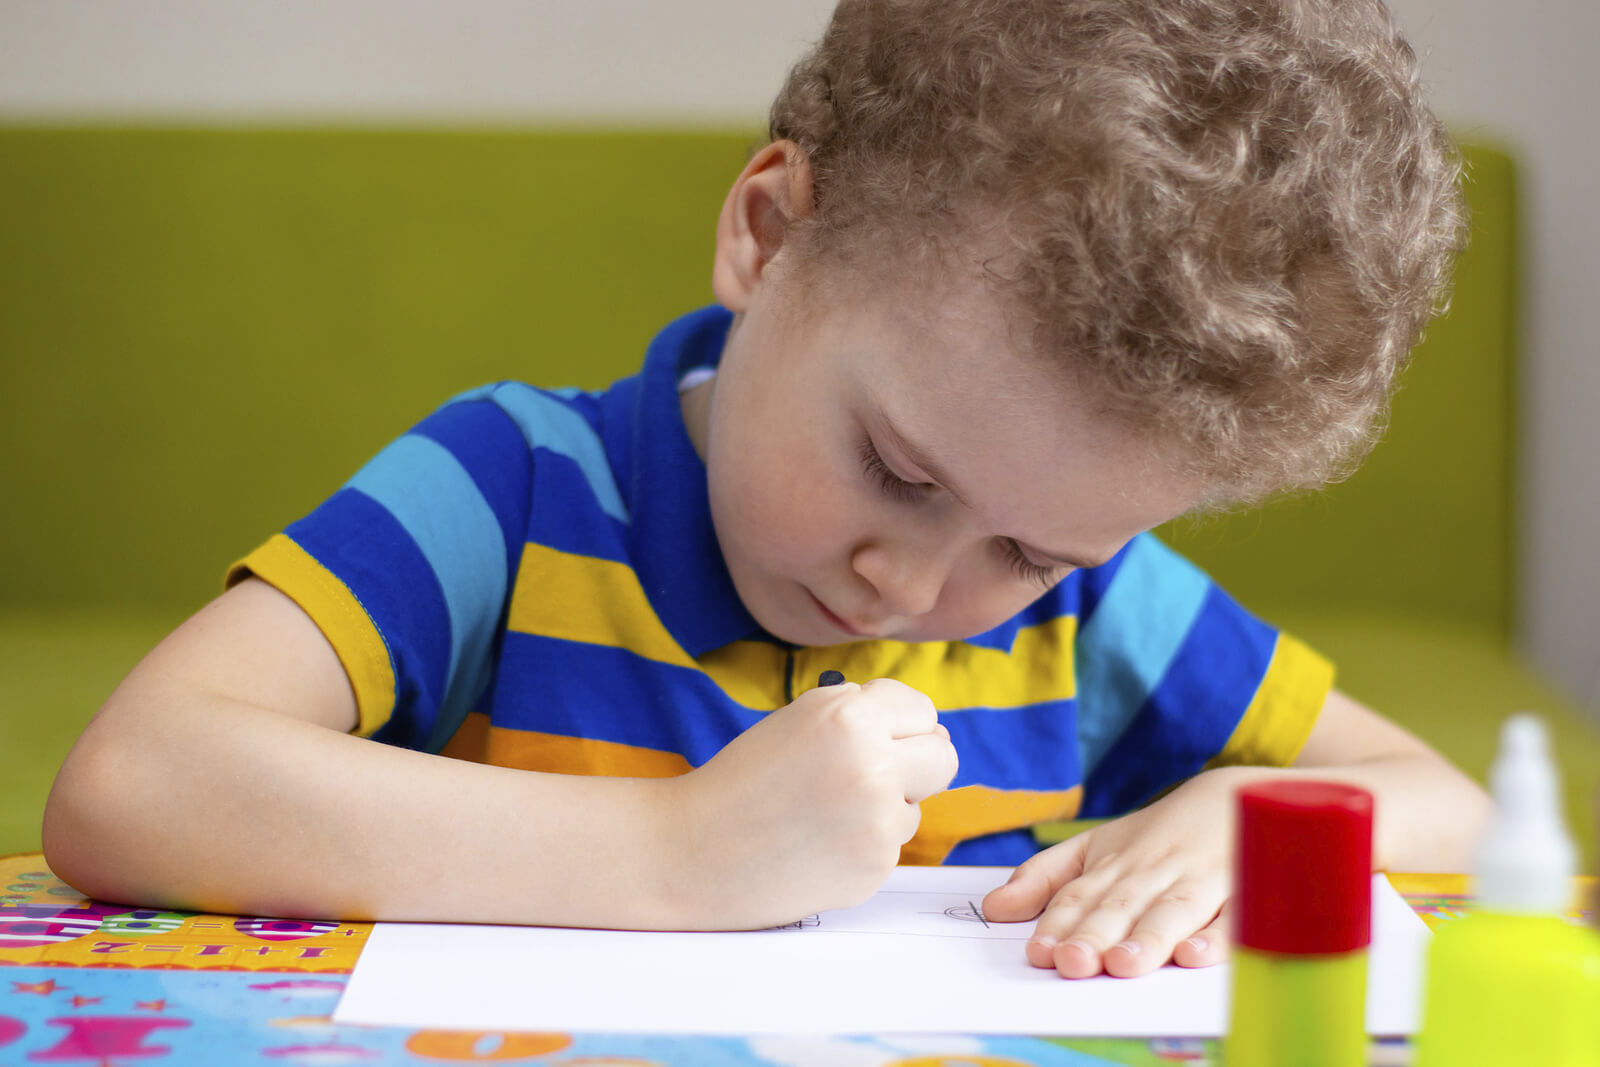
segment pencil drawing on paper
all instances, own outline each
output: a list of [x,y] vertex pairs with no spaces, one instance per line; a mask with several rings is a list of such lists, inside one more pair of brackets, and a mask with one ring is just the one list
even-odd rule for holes
[[975,902],[968,900],[945,908],[942,913],[950,918],[966,922],[977,922],[988,928],[990,924],[983,914],[980,906]]

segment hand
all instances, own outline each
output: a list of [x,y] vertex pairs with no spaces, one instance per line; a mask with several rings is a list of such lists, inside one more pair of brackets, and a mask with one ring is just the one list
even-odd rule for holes
[[1210,966],[1226,957],[1227,900],[1230,886],[1234,784],[1230,769],[1206,771],[1144,809],[1083,832],[1040,853],[1019,865],[1008,882],[987,894],[982,909],[990,920],[1019,921],[1039,917],[1026,950],[1029,962],[1038,967],[1054,967],[1062,977],[1079,978],[1105,973],[1118,977],[1135,977],[1171,961],[1185,967]]
[[708,921],[688,923],[696,927],[743,928],[776,925],[820,910],[857,905],[878,889],[897,862],[901,846],[915,834],[920,822],[920,801],[948,786],[957,769],[957,754],[928,697],[898,682],[878,678],[860,685],[848,683],[812,689],[736,738],[705,765],[676,780],[682,790],[680,855],[686,864],[680,882],[691,886]]

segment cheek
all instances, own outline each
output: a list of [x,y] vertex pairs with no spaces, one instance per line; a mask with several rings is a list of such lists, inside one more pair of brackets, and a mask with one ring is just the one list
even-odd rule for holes
[[719,538],[731,565],[747,561],[766,568],[782,568],[816,563],[834,556],[847,536],[845,518],[849,514],[848,501],[818,462],[809,461],[806,449],[770,437],[750,439],[726,438],[711,450],[708,461],[713,518]]
[[947,582],[934,622],[940,631],[923,639],[963,640],[987,631],[1011,618],[1044,593],[1042,587],[1018,581],[1004,565],[997,565],[992,558],[971,560]]

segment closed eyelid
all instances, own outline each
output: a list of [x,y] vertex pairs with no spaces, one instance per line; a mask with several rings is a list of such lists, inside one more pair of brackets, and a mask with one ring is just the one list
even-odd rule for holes
[[1076,566],[1042,554],[1013,538],[1011,542],[1017,552],[1036,566],[1049,569]]
[[887,448],[875,446],[887,464],[893,458],[892,468],[905,473],[906,480],[933,485],[938,479],[927,474],[914,459],[909,456],[902,443],[890,432],[884,436]]
[[876,481],[880,490],[887,495],[901,501],[914,501],[922,499],[924,495],[938,487],[928,483],[907,480],[894,471],[887,463],[874,443],[870,434],[864,434],[858,452],[864,473]]
[[[948,493],[968,509],[973,507],[972,502],[951,485],[948,476],[923,453],[908,441],[880,407],[864,421],[862,458],[869,470],[877,470],[880,477],[894,478],[906,495],[912,490],[923,492],[937,489]],[[1013,557],[1043,571],[1090,569],[1100,566],[1105,562],[1025,548],[1014,538],[1008,538],[1008,551]],[[875,442],[879,437],[889,445],[897,466],[903,471],[907,466],[920,473],[920,477],[908,478],[892,467]]]
[[1051,569],[1090,569],[1102,564],[1063,557],[1039,550],[1012,537],[1011,541],[1018,553],[1028,558],[1034,565]]
[[1064,576],[1061,572],[1063,568],[1061,564],[1044,565],[1036,563],[1029,559],[1021,544],[1013,538],[1003,538],[1002,543],[1006,556],[1013,570],[1021,577],[1048,589]]
[[891,446],[898,462],[907,465],[921,473],[921,478],[912,483],[937,487],[947,492],[965,506],[971,506],[966,497],[954,486],[946,473],[925,452],[913,446],[880,409],[872,421],[876,431],[874,436],[879,436]]
[[[873,434],[869,431],[864,434],[862,452],[863,462],[870,462],[876,466],[880,466],[889,473],[907,484],[932,488],[936,486],[934,480],[920,474],[912,476],[908,467],[915,471],[915,464],[910,464],[900,456],[896,456],[891,464],[889,452],[879,446]],[[891,436],[890,443],[894,442]]]

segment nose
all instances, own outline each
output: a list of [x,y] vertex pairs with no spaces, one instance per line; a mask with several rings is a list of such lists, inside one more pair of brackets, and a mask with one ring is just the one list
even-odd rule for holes
[[851,561],[853,569],[871,585],[888,613],[903,617],[917,617],[931,612],[938,602],[953,564],[953,553],[939,551],[937,546],[909,540],[877,540],[857,546]]

